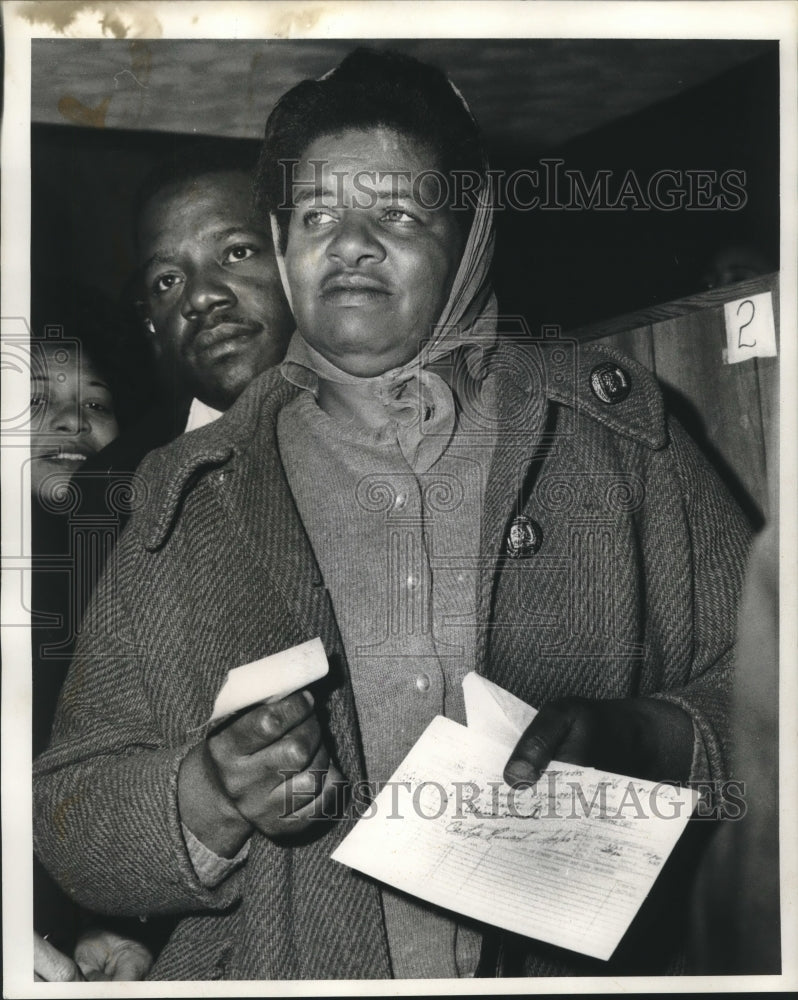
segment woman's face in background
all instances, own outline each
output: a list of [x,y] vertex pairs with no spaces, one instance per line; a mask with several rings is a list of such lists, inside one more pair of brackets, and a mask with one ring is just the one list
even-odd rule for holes
[[297,326],[309,344],[340,369],[357,376],[375,376],[402,365],[417,355],[422,341],[428,338],[446,303],[465,243],[464,231],[448,206],[434,207],[440,200],[440,184],[431,173],[438,170],[437,157],[427,145],[387,127],[363,130],[352,129],[316,139],[306,148],[294,172],[293,208],[289,228],[285,262]]
[[109,384],[96,369],[87,355],[74,342],[34,344],[31,379],[31,488],[33,496],[46,503],[57,500],[59,492],[88,458],[98,452],[118,436],[119,431]]

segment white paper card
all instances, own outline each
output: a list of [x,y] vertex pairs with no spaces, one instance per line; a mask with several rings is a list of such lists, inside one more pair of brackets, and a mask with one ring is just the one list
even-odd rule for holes
[[771,292],[766,292],[724,304],[724,310],[727,340],[726,362],[731,364],[757,357],[777,356],[776,334]]
[[333,859],[431,903],[496,926],[601,959],[609,959],[654,882],[695,807],[698,796],[692,791],[554,762],[534,788],[514,791],[501,780],[507,748],[442,716],[435,718],[361,819],[332,855]]
[[512,749],[527,727],[537,715],[537,710],[501,687],[471,670],[462,680],[467,724],[469,729],[483,734]]
[[246,707],[262,702],[277,701],[321,678],[328,673],[329,666],[321,639],[316,638],[309,641],[229,671],[225,682],[217,696],[209,722],[215,722]]

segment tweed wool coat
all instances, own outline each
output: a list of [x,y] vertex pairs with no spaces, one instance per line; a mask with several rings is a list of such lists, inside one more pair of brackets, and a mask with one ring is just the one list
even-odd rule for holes
[[[200,884],[186,850],[176,803],[177,773],[184,755],[202,735],[217,692],[229,669],[320,635],[330,660],[330,676],[313,691],[331,752],[350,782],[365,778],[347,663],[328,594],[285,478],[277,447],[277,414],[298,391],[273,371],[258,378],[224,417],[150,455],[139,470],[151,487],[147,503],[134,516],[99,587],[61,697],[50,746],[35,767],[35,844],[48,869],[75,899],[95,911],[135,915],[177,913],[183,916],[150,975],[162,979],[279,979],[390,978],[391,969],[378,885],[329,858],[354,820],[324,824],[302,843],[284,847],[255,832],[245,864],[213,890]],[[536,707],[565,694],[599,699],[649,695],[668,699],[686,709],[694,725],[693,778],[723,778],[727,745],[727,700],[732,671],[736,608],[748,541],[747,527],[717,477],[678,425],[667,419],[656,380],[629,358],[588,347],[575,352],[545,341],[531,348],[508,344],[496,354],[500,431],[485,492],[478,597],[478,663],[483,674]],[[623,964],[597,962],[532,941],[506,937],[500,941],[498,969],[528,975],[621,973]],[[508,525],[521,512],[540,525],[541,548],[527,558],[507,557]],[[594,388],[597,365],[620,365],[632,390],[624,399],[604,401]]]

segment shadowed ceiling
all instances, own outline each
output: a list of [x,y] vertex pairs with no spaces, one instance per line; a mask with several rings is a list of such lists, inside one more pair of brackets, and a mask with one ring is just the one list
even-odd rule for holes
[[[357,44],[346,40],[268,41],[165,40],[161,41],[69,40],[34,40],[32,68],[32,122],[254,138],[261,136],[265,118],[278,97],[299,80],[326,72]],[[489,141],[543,151],[687,90],[759,55],[773,43],[743,41],[603,40],[438,40],[365,42],[378,46],[391,46],[444,68],[466,96]]]

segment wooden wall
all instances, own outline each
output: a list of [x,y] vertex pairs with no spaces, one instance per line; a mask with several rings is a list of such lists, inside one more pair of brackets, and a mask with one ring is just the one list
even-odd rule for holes
[[778,468],[778,357],[757,358],[733,364],[724,363],[726,337],[723,304],[763,292],[771,291],[778,336],[778,274],[771,274],[570,332],[581,341],[592,341],[614,347],[628,354],[653,371],[664,386],[669,410],[677,416],[709,457],[757,528],[769,513],[768,476],[775,496]]

